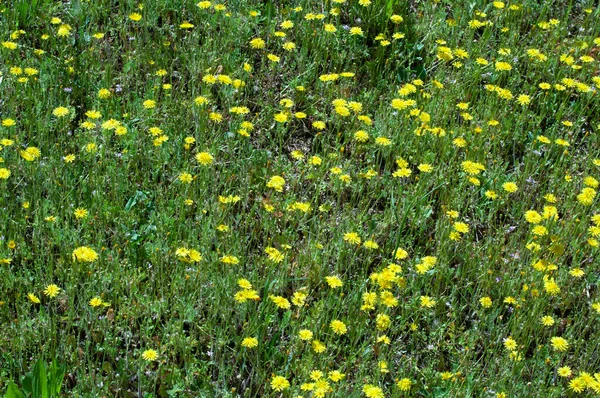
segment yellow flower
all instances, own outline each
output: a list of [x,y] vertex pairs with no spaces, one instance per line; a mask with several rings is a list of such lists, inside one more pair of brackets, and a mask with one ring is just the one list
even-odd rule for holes
[[347,330],[346,326],[342,321],[338,320],[334,320],[330,322],[330,327],[335,334],[342,335],[346,334]]
[[285,377],[281,376],[273,376],[273,377],[270,384],[272,389],[275,391],[279,392],[289,388],[290,384],[288,380]]
[[585,274],[585,272],[580,268],[574,268],[569,271],[569,273],[570,275],[576,278],[580,278],[584,276]]
[[32,293],[28,293],[27,296],[30,301],[35,304],[39,304],[41,302],[39,298],[34,294]]
[[420,303],[421,307],[427,308],[431,308],[435,306],[436,302],[435,300],[428,296],[421,296],[420,299]]
[[255,347],[258,345],[258,341],[256,338],[252,337],[246,337],[248,338],[244,338],[241,344],[242,346],[246,348],[250,348],[250,349]]
[[20,152],[21,157],[27,161],[33,161],[41,156],[41,154],[40,150],[36,147],[29,147],[24,150]]
[[94,250],[90,248],[85,246],[82,246],[75,249],[72,254],[72,257],[74,261],[83,262],[92,262],[98,259],[98,255]]
[[265,252],[268,256],[270,260],[276,263],[281,263],[284,259],[284,254],[280,252],[280,251],[273,247],[266,247]]
[[57,35],[60,37],[64,37],[69,35],[72,29],[70,25],[64,24],[62,25],[61,25],[57,31]]
[[508,71],[512,70],[512,66],[508,63],[506,62],[499,61],[495,63],[495,69],[498,71]]
[[230,264],[235,265],[239,264],[239,260],[236,256],[228,255],[227,255],[220,258],[220,261],[225,264]]
[[313,127],[318,130],[323,130],[327,127],[326,126],[325,122],[321,121],[314,121],[312,124]]
[[376,242],[372,240],[369,240],[364,242],[364,247],[371,250],[375,250],[379,248],[379,246]]
[[531,100],[530,96],[523,94],[522,94],[517,97],[517,102],[521,105],[528,105],[531,101]]
[[148,99],[150,100],[145,100],[142,105],[146,109],[152,109],[156,107],[156,101],[152,100]]
[[337,29],[334,24],[325,24],[324,26],[324,30],[329,33],[334,33],[338,30]]
[[517,191],[518,189],[517,185],[513,182],[507,182],[502,185],[503,190],[509,193],[513,193]]
[[552,317],[553,316],[543,316],[541,319],[541,321],[542,325],[546,326],[550,326],[554,325],[555,321]]
[[580,393],[584,391],[586,387],[586,383],[582,378],[578,377],[573,379],[569,382],[569,389],[570,389],[577,393]]
[[359,27],[351,27],[349,31],[350,35],[356,35],[363,36],[363,30]]
[[544,288],[547,293],[552,296],[559,294],[561,290],[559,286],[552,277],[551,279],[546,279],[544,282]]
[[76,219],[79,219],[87,217],[88,213],[88,212],[86,209],[82,208],[77,208],[74,212]]
[[469,228],[468,224],[461,222],[454,222],[453,226],[455,231],[461,233],[467,233],[469,232]]
[[359,235],[355,232],[347,232],[349,233],[345,233],[343,237],[344,241],[345,241],[351,244],[360,245],[361,241],[361,239]]
[[489,308],[492,306],[492,302],[491,298],[486,296],[487,297],[482,297],[479,301],[482,307],[485,308]]
[[287,309],[291,307],[291,305],[289,301],[285,298],[281,296],[278,296],[270,295],[269,298],[276,306],[282,309]]
[[98,307],[102,305],[103,303],[102,299],[99,297],[94,297],[89,301],[89,305],[93,307]]
[[491,190],[487,190],[485,193],[485,196],[488,198],[493,200],[498,198],[498,196],[496,192]]
[[44,290],[44,294],[49,297],[52,298],[56,297],[60,291],[61,290],[58,286],[54,284],[51,284],[45,287],[47,288]]
[[334,289],[343,286],[343,282],[342,281],[339,277],[335,276],[326,276],[325,279],[330,288]]
[[380,146],[387,146],[391,145],[392,141],[389,138],[382,136],[375,138],[375,143]]
[[178,178],[182,183],[191,183],[193,179],[192,175],[189,173],[181,173]]
[[138,13],[133,13],[129,15],[129,19],[136,22],[141,20],[142,19],[142,15]]
[[388,315],[384,314],[378,314],[376,318],[376,326],[378,330],[384,330],[388,329],[391,324],[391,319]]
[[2,46],[7,49],[12,50],[16,49],[18,47],[17,43],[12,42],[8,41],[4,41],[3,43],[2,41]]
[[554,350],[561,351],[565,351],[568,349],[569,345],[568,341],[565,339],[561,337],[552,337],[551,340],[551,344]]
[[485,166],[483,166],[483,164],[475,162],[469,161],[465,161],[461,164],[463,171],[470,175],[477,175],[481,173],[483,171],[485,171]]
[[282,192],[284,186],[286,182],[284,178],[281,177],[276,175],[276,176],[271,177],[269,181],[267,183],[267,187],[270,188],[274,189],[278,192]]
[[298,335],[300,339],[304,341],[308,341],[312,340],[313,336],[313,334],[310,330],[304,329],[303,329],[299,331]]
[[274,54],[271,54],[271,53],[267,55],[267,58],[271,61],[277,63],[280,61],[280,57]]
[[284,29],[291,29],[294,25],[294,23],[293,22],[289,20],[284,20],[280,25],[281,28]]
[[67,116],[70,112],[70,110],[68,108],[64,107],[57,107],[52,112],[54,116],[58,117],[62,117]]
[[145,350],[142,354],[142,359],[149,362],[155,361],[158,357],[158,352],[152,349],[147,349],[149,350]]
[[390,19],[393,23],[398,24],[402,22],[403,22],[403,17],[399,15],[393,14],[395,15],[390,16]]
[[596,191],[592,188],[587,187],[582,189],[581,193],[577,195],[577,201],[586,206],[590,206],[593,202],[595,198],[596,194]]
[[572,371],[570,367],[566,366],[562,366],[564,367],[560,367],[557,371],[557,374],[561,377],[569,377],[572,375]]
[[202,165],[206,166],[212,164],[214,160],[214,158],[210,153],[206,152],[201,152],[196,154],[195,159]]
[[421,164],[417,166],[417,169],[422,172],[424,173],[428,173],[432,172],[434,168],[433,167],[432,165],[425,163],[426,164]]
[[369,384],[365,384],[362,390],[366,397],[369,398],[384,398],[385,396],[382,389],[379,387]]
[[263,39],[259,38],[255,38],[250,41],[250,46],[255,49],[262,49],[264,48],[266,43],[265,42]]
[[533,224],[537,224],[541,222],[542,221],[542,217],[538,212],[533,210],[530,210],[525,212],[525,218],[527,222]]
[[504,347],[509,351],[515,351],[517,348],[517,344],[515,340],[510,337],[506,338],[505,338],[503,342]]
[[407,378],[402,378],[404,379],[399,380],[397,384],[401,391],[408,391],[410,390],[412,386],[412,382],[411,380]]
[[11,173],[11,172],[9,169],[5,168],[0,168],[0,179],[7,179],[10,177]]
[[274,120],[279,123],[284,123],[288,121],[288,117],[286,113],[281,112],[274,115]]

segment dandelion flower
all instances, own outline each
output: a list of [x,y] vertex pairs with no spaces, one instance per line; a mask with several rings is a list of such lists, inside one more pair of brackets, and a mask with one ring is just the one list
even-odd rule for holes
[[62,117],[67,116],[70,112],[70,110],[68,108],[64,107],[57,107],[52,112],[54,116],[58,117]]
[[255,347],[258,345],[258,341],[256,338],[252,337],[246,337],[248,338],[244,338],[241,344],[242,346],[246,348],[250,348],[250,349]]
[[0,179],[7,179],[10,177],[11,173],[11,172],[9,169],[5,168],[0,168]]
[[152,349],[147,349],[149,350],[145,350],[142,354],[142,358],[146,361],[150,362],[155,361],[158,357],[158,352]]
[[517,191],[518,189],[517,185],[513,182],[507,182],[502,185],[503,190],[509,193],[513,193]]
[[363,36],[363,30],[359,27],[352,27],[349,32],[351,35],[356,36],[354,35]]
[[74,215],[76,219],[79,219],[87,217],[88,213],[88,212],[86,209],[82,208],[78,208],[74,211]]
[[92,307],[97,307],[102,305],[103,303],[102,299],[99,297],[95,297],[91,299],[90,298],[89,305]]
[[347,232],[349,233],[345,233],[343,237],[343,240],[351,244],[358,245],[360,245],[361,241],[361,239],[359,235],[355,232]]
[[27,296],[30,301],[35,304],[39,304],[41,302],[39,298],[34,294],[32,293],[28,293]]
[[411,389],[412,385],[413,384],[411,380],[407,378],[403,378],[397,382],[397,384],[401,391],[408,391]]
[[572,375],[572,371],[570,367],[566,366],[562,366],[564,367],[560,367],[557,371],[557,374],[561,377],[569,377]]
[[47,285],[44,291],[44,294],[49,297],[52,298],[56,297],[60,291],[61,290],[58,286],[54,284]]
[[552,316],[543,316],[541,319],[542,326],[543,325],[548,327],[554,325],[555,321]]
[[334,320],[330,322],[330,327],[335,334],[342,335],[346,334],[347,330],[346,326],[342,321],[338,320]]
[[421,307],[427,308],[431,308],[435,306],[436,302],[435,300],[428,296],[421,296],[420,299],[420,303]]
[[369,384],[367,384],[363,386],[363,392],[367,398],[384,398],[385,396],[382,389],[373,385]]
[[312,340],[313,336],[313,334],[310,330],[304,329],[303,329],[299,331],[298,335],[300,339],[304,341],[308,341]]
[[150,100],[144,100],[142,104],[145,109],[152,109],[156,107],[156,101],[152,100],[148,99]]
[[277,176],[272,176],[267,183],[267,187],[275,190],[278,192],[282,192],[285,184],[285,179],[280,176],[275,175]]
[[273,376],[273,377],[270,384],[272,389],[275,391],[279,392],[289,388],[290,384],[288,380],[285,377],[281,376]]
[[515,340],[510,337],[504,339],[503,344],[505,348],[509,351],[515,351],[517,348],[517,344]]
[[214,159],[214,158],[210,153],[206,152],[200,152],[196,154],[195,158],[198,162],[199,163],[204,166],[207,166],[213,163]]
[[266,43],[265,42],[263,39],[259,38],[255,38],[250,41],[250,46],[255,49],[262,49],[264,48]]
[[553,349],[557,351],[565,351],[568,349],[569,345],[568,341],[565,339],[561,337],[552,337],[551,340],[551,344]]
[[75,249],[72,254],[72,257],[74,261],[83,262],[92,262],[98,259],[98,255],[94,250],[90,248],[85,246],[82,246]]
[[485,308],[490,308],[492,305],[492,300],[491,298],[486,296],[487,297],[482,297],[479,301],[482,307]]

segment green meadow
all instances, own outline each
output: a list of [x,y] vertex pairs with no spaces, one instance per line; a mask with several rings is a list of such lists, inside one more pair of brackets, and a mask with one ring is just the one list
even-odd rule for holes
[[600,9],[595,1],[370,0],[86,1],[14,0],[0,3],[0,392],[8,398],[68,397],[367,397],[584,397],[600,395],[600,266],[600,215],[597,192],[600,182]]

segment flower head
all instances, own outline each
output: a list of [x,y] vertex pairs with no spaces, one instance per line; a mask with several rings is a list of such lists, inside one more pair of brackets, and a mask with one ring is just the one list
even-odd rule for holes
[[44,290],[44,294],[49,297],[52,298],[56,297],[60,291],[62,289],[55,284],[51,284],[45,287],[47,288]]
[[569,342],[565,339],[561,337],[552,337],[551,340],[551,344],[553,349],[557,351],[565,351],[567,350],[569,346]]
[[199,163],[204,166],[206,166],[210,165],[214,162],[214,158],[210,153],[206,152],[198,152],[195,157],[198,162]]
[[270,384],[272,389],[278,392],[282,391],[288,388],[289,388],[290,384],[288,380],[285,377],[281,376],[273,376],[273,377]]
[[86,246],[82,246],[75,249],[72,254],[72,257],[74,261],[83,262],[92,262],[98,259],[98,254],[92,249]]
[[142,354],[142,358],[146,361],[150,362],[155,361],[158,357],[158,353],[156,350],[150,349],[146,349]]

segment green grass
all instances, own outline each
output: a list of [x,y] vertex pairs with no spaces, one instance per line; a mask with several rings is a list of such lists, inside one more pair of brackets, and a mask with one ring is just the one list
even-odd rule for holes
[[[404,397],[557,397],[594,394],[600,390],[597,324],[600,316],[596,192],[599,167],[600,10],[590,0],[507,3],[442,1],[404,2],[373,0],[371,4],[299,1],[230,1],[224,10],[200,7],[190,1],[114,2],[52,2],[39,0],[1,5],[0,90],[0,167],[11,171],[0,183],[0,392],[13,382],[20,386],[37,361],[65,364],[62,396],[173,397]],[[242,277],[251,283],[260,300],[236,301]],[[304,303],[280,309],[270,297],[281,296],[292,302],[298,291],[307,295]],[[99,254],[92,262],[76,261],[72,252],[83,245]],[[304,328],[327,347],[322,353],[298,336]],[[270,384],[276,375],[286,377],[290,386],[279,392]],[[201,261],[178,256],[179,248],[198,250]],[[570,343],[564,352],[553,348],[552,337],[562,337]],[[347,333],[338,336],[330,326],[335,319],[346,323]],[[470,175],[463,162],[478,162],[485,170]],[[363,308],[365,292],[378,295],[371,309]],[[274,175],[286,180],[280,191],[268,185]],[[422,273],[421,261],[431,255],[438,261]],[[344,286],[332,289],[325,279],[337,275]],[[195,157],[205,151],[214,161],[204,166]],[[54,298],[43,292],[52,283],[61,289]],[[338,382],[325,378],[337,369],[346,376]],[[404,110],[391,106],[394,99],[409,100]],[[281,262],[268,257],[267,248],[278,249]],[[256,348],[241,345],[246,337],[257,338]],[[265,40],[264,49],[251,48],[255,37]],[[141,357],[146,350],[156,350],[156,361]],[[126,130],[104,128],[111,118]],[[525,219],[530,209],[539,212],[541,220]],[[352,231],[361,238],[359,245],[346,240]],[[498,70],[496,62],[509,62],[512,70]],[[422,306],[422,295],[436,301],[431,307]],[[361,129],[369,135],[365,143],[355,139]],[[394,258],[398,247],[407,251],[407,258]],[[544,327],[541,317],[550,315],[555,323]],[[516,183],[516,193],[503,189],[506,182]],[[517,343],[514,349],[504,347],[509,336]],[[410,388],[403,392],[401,379],[410,379]],[[360,27],[363,35],[350,35],[351,27]],[[224,263],[225,256],[236,256],[238,263]],[[276,114],[286,114],[287,122],[276,122]],[[87,215],[78,219],[75,209],[86,209]],[[336,32],[325,32],[324,24],[334,25]],[[234,107],[247,107],[247,113],[237,114]],[[453,56],[444,60],[444,46]],[[191,183],[179,178],[189,172]],[[561,290],[553,293],[552,279]]]

